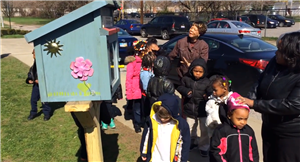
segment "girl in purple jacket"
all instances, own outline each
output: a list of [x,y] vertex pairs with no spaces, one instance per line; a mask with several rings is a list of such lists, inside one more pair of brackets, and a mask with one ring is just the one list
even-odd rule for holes
[[125,59],[124,63],[127,64],[126,71],[126,83],[125,81],[127,103],[127,110],[132,111],[133,111],[133,121],[135,132],[137,133],[141,132],[141,124],[142,126],[141,117],[141,113],[142,99],[141,101],[142,95],[142,88],[140,82],[140,75],[142,60],[144,53],[145,48],[147,43],[143,41],[139,41],[134,47],[135,55],[133,56],[127,56]]

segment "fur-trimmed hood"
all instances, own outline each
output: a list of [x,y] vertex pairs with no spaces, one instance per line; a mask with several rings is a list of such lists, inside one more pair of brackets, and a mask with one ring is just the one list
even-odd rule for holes
[[125,66],[126,65],[130,63],[131,62],[135,61],[137,59],[133,56],[127,56],[124,61]]

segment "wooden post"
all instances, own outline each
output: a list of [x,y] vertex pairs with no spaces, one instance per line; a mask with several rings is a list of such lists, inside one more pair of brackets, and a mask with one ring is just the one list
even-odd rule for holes
[[143,0],[141,0],[140,3],[140,11],[141,9],[140,18],[140,23],[143,24],[144,24],[143,20],[144,14],[142,13],[144,13],[143,9],[144,5],[143,4]]
[[74,112],[74,113],[83,127],[85,132],[86,147],[87,149],[88,161],[95,162],[104,162],[103,155],[101,137],[101,130],[99,122],[100,122],[99,117],[100,119],[100,106],[101,102],[91,101],[75,101],[73,102],[69,102],[64,106],[66,112]]

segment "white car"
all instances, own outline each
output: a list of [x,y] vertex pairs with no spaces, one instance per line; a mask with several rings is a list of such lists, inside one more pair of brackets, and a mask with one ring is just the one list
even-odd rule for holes
[[207,33],[227,33],[240,34],[247,35],[255,37],[261,38],[261,30],[257,28],[254,28],[248,24],[243,22],[232,20],[216,20],[207,24]]

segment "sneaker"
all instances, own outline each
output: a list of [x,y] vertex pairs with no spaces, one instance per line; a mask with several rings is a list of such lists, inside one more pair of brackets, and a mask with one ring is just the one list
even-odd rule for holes
[[114,121],[113,117],[112,119],[111,117],[111,121],[109,125],[111,129],[112,127],[112,129],[116,128]]
[[136,133],[140,133],[141,131],[141,127],[138,125],[134,125],[134,128]]
[[101,121],[102,126],[102,130],[107,130],[108,129],[108,125],[106,124]]
[[50,120],[51,116],[44,116],[44,121],[46,121]]
[[202,157],[207,157],[208,155],[208,151],[206,151],[200,150],[200,153]]
[[36,114],[30,114],[27,119],[29,120],[33,120],[36,116]]

